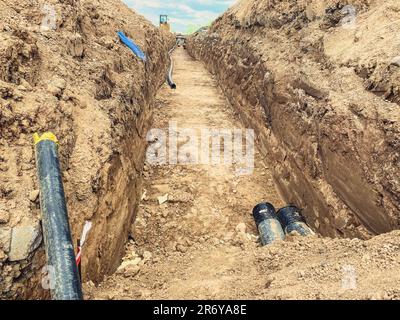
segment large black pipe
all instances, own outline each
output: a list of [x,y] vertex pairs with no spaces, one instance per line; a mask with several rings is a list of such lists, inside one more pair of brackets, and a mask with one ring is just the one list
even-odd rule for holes
[[311,229],[306,223],[306,222],[302,216],[300,210],[295,206],[288,206],[279,210],[277,214],[280,222],[286,234],[289,234],[293,232],[297,232],[302,236],[307,236],[315,234]]
[[173,70],[173,64],[172,53],[175,49],[177,45],[176,45],[169,51],[168,55],[169,53],[170,62],[170,66],[169,71],[167,75],[167,82],[171,89],[176,89],[177,87],[172,78]]
[[53,300],[79,300],[83,299],[80,279],[76,262],[68,218],[68,214],[66,205],[58,154],[58,143],[56,137],[51,133],[46,133],[40,137],[36,133],[34,137],[36,154],[36,161],[40,186],[40,199],[42,215],[42,221],[46,253],[51,286],[51,295]]
[[259,203],[253,210],[253,216],[255,220],[260,236],[262,245],[267,245],[277,240],[285,240],[285,235],[281,225],[277,217],[276,211],[273,205],[269,203]]

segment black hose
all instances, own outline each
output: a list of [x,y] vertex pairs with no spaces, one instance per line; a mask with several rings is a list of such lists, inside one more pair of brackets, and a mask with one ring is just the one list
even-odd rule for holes
[[176,89],[177,87],[172,78],[173,70],[173,60],[171,56],[172,53],[175,49],[177,45],[175,43],[175,46],[169,51],[170,65],[169,71],[167,75],[167,82],[171,89]]
[[66,205],[63,185],[58,156],[57,138],[52,133],[47,133],[40,137],[36,134],[35,137],[36,161],[40,186],[40,199],[42,215],[42,221],[46,253],[51,279],[51,295],[53,300],[81,300],[83,299],[80,279],[76,262],[68,218],[68,214]]

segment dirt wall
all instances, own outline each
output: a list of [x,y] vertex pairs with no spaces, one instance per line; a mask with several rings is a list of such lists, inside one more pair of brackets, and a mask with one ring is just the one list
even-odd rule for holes
[[[218,19],[207,32],[199,32],[189,39],[187,47],[192,56],[203,61],[209,70],[215,75],[234,108],[248,127],[255,129],[261,151],[273,165],[276,185],[286,201],[302,207],[310,225],[323,235],[366,238],[400,228],[400,184],[399,169],[400,114],[398,102],[398,93],[400,68],[395,62],[398,55],[399,41],[393,41],[392,33],[400,30],[400,24],[392,20],[400,10],[398,1],[377,2],[373,1],[241,1]],[[356,14],[350,17],[345,5],[350,5]]]
[[[38,132],[53,131],[60,141],[60,157],[71,225],[74,241],[80,236],[85,221],[92,221],[93,225],[83,256],[84,280],[100,280],[103,275],[115,271],[124,253],[124,244],[128,236],[130,223],[135,217],[140,196],[146,130],[150,122],[153,97],[164,80],[169,61],[167,53],[174,43],[172,34],[160,31],[150,23],[117,0],[21,1],[1,0],[0,5],[0,241],[0,298],[41,298],[49,295],[41,287],[42,271],[45,259],[40,224],[40,213],[32,134]],[[117,31],[123,31],[139,45],[148,57],[146,63],[136,58],[132,52],[118,41]],[[20,232],[25,238],[17,237]]]

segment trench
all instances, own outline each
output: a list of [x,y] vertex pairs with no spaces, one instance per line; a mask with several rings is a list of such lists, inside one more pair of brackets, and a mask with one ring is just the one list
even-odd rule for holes
[[[179,47],[173,52],[175,91],[166,84],[158,92],[153,109],[153,116],[149,140],[148,153],[156,144],[158,153],[150,153],[162,163],[150,163],[148,154],[144,169],[144,182],[138,214],[130,229],[130,236],[125,245],[125,255],[115,273],[107,276],[98,284],[84,282],[85,299],[125,300],[140,299],[234,299],[262,297],[276,299],[287,297],[304,297],[303,291],[316,296],[337,297],[341,290],[331,292],[329,288],[336,288],[343,263],[350,260],[361,270],[366,262],[356,255],[364,255],[366,244],[360,239],[342,239],[334,222],[325,220],[329,214],[321,204],[318,219],[304,213],[307,223],[317,235],[308,237],[287,236],[285,241],[277,241],[272,245],[260,246],[260,238],[252,213],[254,206],[263,202],[271,202],[277,210],[289,204],[302,204],[301,209],[308,209],[320,201],[303,181],[290,192],[291,185],[285,185],[286,190],[280,187],[279,162],[268,157],[268,150],[282,146],[270,146],[265,124],[265,115],[258,110],[247,110],[245,102],[236,98],[243,93],[227,89],[227,80],[219,76],[225,71],[206,67],[211,64],[193,58],[193,47],[188,50]],[[189,155],[195,154],[199,146],[191,143],[190,135],[200,140],[203,129],[234,129],[243,130],[254,128],[253,136],[255,144],[254,170],[246,174],[238,174],[243,167],[242,163],[191,163]],[[329,265],[330,274],[335,276],[320,282],[314,275],[304,282],[302,269],[314,270]],[[377,281],[370,278],[369,266],[360,271],[360,281],[369,284]],[[170,151],[176,142],[178,151],[177,164],[171,162]],[[356,240],[360,247],[357,254],[350,250]],[[295,200],[300,189],[307,202]],[[217,149],[223,154],[225,145],[221,141]],[[366,292],[362,289],[351,297],[358,297]],[[174,132],[178,132],[175,142],[171,140]],[[160,148],[160,141],[165,143],[166,149]],[[378,247],[381,240],[373,238]],[[291,291],[293,284],[300,289]],[[314,288],[316,281],[320,283],[320,287]]]
[[[277,210],[289,204],[286,200],[294,198],[280,187],[274,160],[268,157],[267,137],[263,135],[266,118],[263,113],[246,110],[240,101],[241,108],[235,108],[235,96],[221,84],[218,72],[209,71],[201,61],[195,59],[183,47],[178,47],[170,54],[175,74],[167,73],[168,81],[159,90],[154,103],[147,108],[151,116],[143,119],[143,132],[147,132],[147,151],[142,143],[133,148],[127,143],[127,155],[134,150],[138,160],[133,160],[136,173],[124,192],[120,192],[118,185],[112,186],[114,191],[107,190],[109,200],[117,207],[127,199],[139,204],[133,215],[133,223],[117,214],[109,219],[110,224],[101,227],[111,229],[113,241],[117,243],[118,255],[102,246],[104,263],[90,261],[98,248],[92,240],[86,251],[84,282],[85,299],[165,299],[230,298],[235,285],[243,280],[239,273],[233,276],[229,273],[239,264],[246,265],[246,257],[240,252],[253,251],[259,246],[259,235],[252,214],[252,209],[257,203],[271,202]],[[229,158],[231,134],[238,131],[242,132],[240,152],[248,151],[244,139],[248,133],[254,141],[254,163],[250,164],[243,159]],[[307,220],[308,224],[319,234],[336,237],[334,224],[326,223],[323,229],[315,228],[316,220]],[[258,267],[249,268],[250,277],[258,277]],[[213,151],[219,157],[214,164],[211,155]],[[207,159],[204,163],[203,153],[206,149]],[[303,196],[309,196],[306,189]],[[121,262],[122,252],[126,252]],[[112,178],[119,180],[117,175]],[[178,86],[171,86],[173,82]]]
[[[280,188],[276,170],[276,163],[267,156],[265,139],[257,139],[257,130],[246,131],[254,124],[261,128],[265,117],[259,113],[253,114],[233,107],[232,95],[223,90],[217,73],[212,74],[203,63],[194,59],[183,47],[177,47],[171,55],[174,66],[173,80],[178,85],[173,91],[166,82],[160,89],[152,106],[152,118],[146,118],[147,138],[148,142],[147,149],[141,148],[141,157],[146,153],[144,166],[141,175],[144,181],[131,186],[128,190],[139,203],[133,223],[118,220],[117,230],[124,230],[118,241],[120,250],[125,252],[123,259],[106,251],[111,267],[97,272],[98,278],[90,278],[90,272],[85,276],[83,288],[86,299],[229,299],[233,296],[240,298],[236,286],[243,286],[247,297],[257,296],[250,288],[259,286],[259,272],[272,272],[277,266],[273,263],[267,268],[259,265],[260,239],[252,214],[253,207],[258,203],[271,202],[277,210],[287,205],[292,197]],[[230,153],[228,140],[233,138],[229,134],[239,130],[244,137],[248,132],[255,141],[254,163],[237,161],[233,158],[225,162],[224,156]],[[336,239],[335,225],[324,221],[323,235]],[[315,227],[315,220],[307,220],[309,224],[318,235],[322,229]],[[281,250],[285,250],[291,244],[280,241]],[[213,150],[219,157],[215,163],[210,155]],[[116,199],[122,199],[127,194],[115,194]],[[247,151],[247,141],[240,151]],[[126,229],[130,235],[125,243]],[[285,259],[280,263],[294,264]],[[207,161],[202,158],[206,149]],[[88,279],[98,280],[96,284]],[[304,242],[314,241],[313,237]]]
[[[194,60],[184,48],[178,47],[172,55],[174,63],[174,73],[173,78],[177,85],[177,90],[172,90],[165,84],[157,95],[152,123],[152,128],[159,130],[153,134],[149,132],[150,147],[152,141],[168,140],[166,149],[161,152],[158,159],[164,160],[163,164],[145,163],[143,191],[137,217],[130,230],[130,238],[126,245],[126,253],[121,265],[115,274],[105,278],[98,288],[98,292],[93,293],[93,284],[85,284],[86,298],[125,299],[150,298],[168,298],[207,297],[220,296],[222,287],[231,282],[231,278],[220,278],[219,274],[228,268],[234,261],[232,250],[246,247],[248,242],[258,247],[258,233],[252,215],[252,209],[258,203],[267,201],[273,204],[277,210],[286,204],[278,192],[272,177],[272,167],[256,147],[254,154],[254,171],[242,171],[244,163],[204,163],[187,157],[196,153],[200,146],[188,143],[188,135],[192,134],[196,141],[200,141],[202,130],[241,130],[245,136],[246,129],[219,87],[216,78],[209,73],[201,62]],[[178,133],[176,143],[178,147],[177,164],[172,163],[169,152],[173,146],[170,135],[175,129]],[[129,278],[136,275],[146,263],[147,270],[140,280]],[[154,135],[161,130],[164,134],[154,139]],[[218,151],[223,154],[223,138]],[[153,264],[150,268],[147,264],[149,259]],[[182,272],[185,277],[176,280]],[[177,277],[168,276],[176,273]],[[210,152],[213,144],[209,144]]]
[[[255,153],[255,170],[249,174],[239,174],[247,163],[203,164],[202,159],[188,159],[186,154],[195,155],[199,146],[187,144],[188,140],[186,129],[192,130],[196,141],[200,140],[202,130],[227,130],[238,129],[244,132],[246,128],[242,125],[219,88],[217,83],[200,62],[193,60],[184,49],[178,48],[173,55],[176,66],[174,78],[179,87],[174,92],[164,86],[158,96],[158,103],[153,122],[153,128],[162,128],[168,138],[175,124],[178,132],[177,142],[178,150],[178,165],[171,164],[170,157],[165,165],[154,166],[146,164],[147,175],[144,188],[144,199],[141,205],[142,214],[135,223],[132,236],[136,242],[149,249],[168,250],[180,245],[185,247],[203,237],[216,237],[221,239],[234,230],[238,224],[245,223],[248,229],[255,230],[250,210],[259,202],[267,200],[278,206],[284,204],[274,187],[269,166],[263,160],[259,151]],[[160,206],[158,198],[168,194],[168,201]],[[171,150],[172,144],[169,138],[167,152]],[[208,139],[209,147],[216,140]],[[219,146],[223,149],[223,142]],[[225,160],[220,157],[219,162]]]

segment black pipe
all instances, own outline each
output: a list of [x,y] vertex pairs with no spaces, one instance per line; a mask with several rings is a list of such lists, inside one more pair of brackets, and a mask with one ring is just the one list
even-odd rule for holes
[[167,82],[171,89],[176,89],[177,87],[172,78],[173,70],[173,60],[171,56],[172,52],[175,50],[176,46],[176,43],[175,46],[170,50],[168,54],[169,54],[170,62],[170,67],[169,71],[167,75]]
[[81,300],[83,299],[80,279],[76,262],[70,229],[59,161],[57,139],[52,133],[46,133],[41,137],[37,134],[34,135],[36,154],[36,161],[40,186],[40,199],[42,215],[42,222],[47,260],[52,276],[51,282],[53,285],[51,289],[51,295],[53,300]]
[[316,234],[307,226],[305,219],[302,216],[299,209],[295,206],[288,206],[283,208],[278,211],[278,218],[286,234],[289,234],[293,232],[298,232],[302,236],[307,236]]
[[273,205],[269,203],[259,203],[253,210],[253,216],[255,220],[260,236],[262,245],[267,245],[277,240],[285,240],[285,235],[281,225],[277,217],[276,211]]

